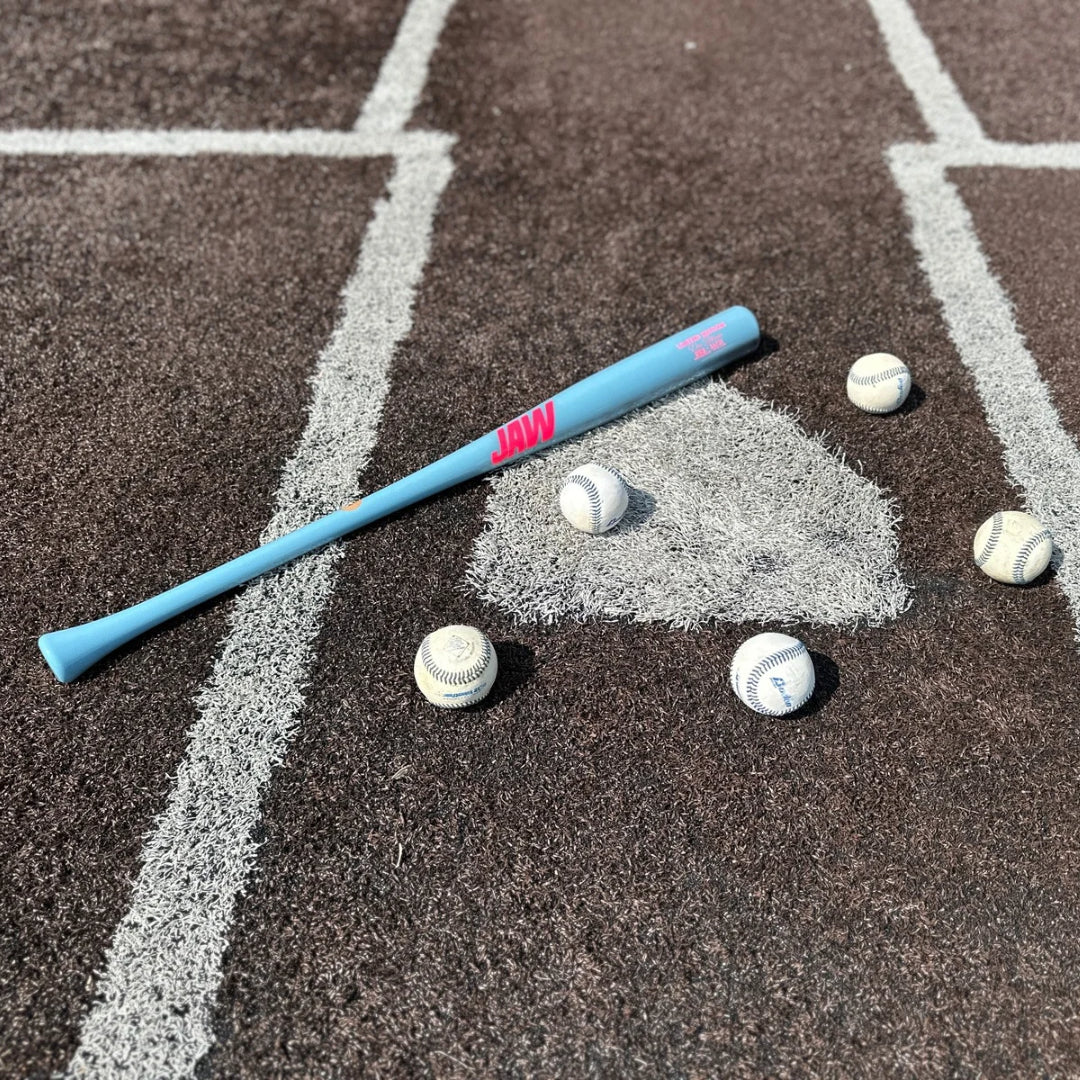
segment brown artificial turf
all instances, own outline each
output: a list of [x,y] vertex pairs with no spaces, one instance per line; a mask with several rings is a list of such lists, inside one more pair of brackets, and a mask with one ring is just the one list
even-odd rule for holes
[[[471,543],[482,526],[485,485],[473,482],[348,540],[296,738],[265,799],[258,867],[236,913],[204,1076],[1068,1076],[1080,1070],[1076,707],[1070,689],[1080,674],[1072,617],[1051,576],[1023,590],[995,585],[971,563],[970,536],[989,512],[1022,505],[920,269],[883,151],[927,134],[863,4],[581,6],[561,0],[543,5],[462,3],[452,9],[414,126],[453,132],[455,173],[442,202],[409,336],[397,354],[376,453],[360,484],[369,491],[434,459],[601,365],[735,301],[758,313],[770,347],[729,376],[736,389],[792,410],[897,499],[911,612],[879,631],[794,627],[815,653],[820,685],[809,707],[787,721],[757,717],[725,688],[729,655],[756,627],[721,625],[696,634],[612,622],[520,628],[462,588]],[[387,162],[10,160],[0,161],[0,258],[5,584],[0,793],[0,1074],[44,1076],[65,1066],[135,874],[142,840],[162,806],[225,621],[220,603],[171,627],[70,687],[56,685],[34,650],[35,634],[121,606],[250,547],[269,516],[278,474],[305,423],[306,378],[338,315],[339,294],[386,176]],[[7,74],[7,125],[351,125],[399,11],[348,7],[295,25],[294,53],[279,56],[282,9],[237,9],[226,19],[183,5],[174,17],[191,28],[124,57],[119,88],[94,63],[71,75],[72,37],[43,12],[26,14]],[[1080,414],[1069,204],[1073,175],[981,171],[959,178],[992,264],[1005,283],[1071,432]],[[501,679],[485,705],[453,715],[428,709],[411,682],[412,652],[429,628],[457,620],[484,626],[499,650]],[[876,418],[852,410],[842,389],[852,359],[881,349],[908,360],[918,389],[902,413]],[[941,54],[993,84],[994,56],[971,49],[963,21],[939,24]],[[1011,96],[1001,123],[1047,138],[1070,135],[1038,115],[1038,86]],[[134,15],[95,14],[108,41],[137,37]],[[261,56],[251,84],[221,56]],[[279,45],[250,52],[264,31]]]

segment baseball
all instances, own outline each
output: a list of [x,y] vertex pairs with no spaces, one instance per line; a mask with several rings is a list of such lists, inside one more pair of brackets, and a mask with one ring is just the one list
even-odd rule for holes
[[999,511],[986,520],[979,528],[974,536],[973,553],[976,565],[996,581],[1014,584],[1026,584],[1040,575],[1049,564],[1052,553],[1052,540],[1050,532],[1040,521],[1029,514],[1017,511]]
[[906,364],[895,356],[887,353],[873,353],[861,357],[850,368],[847,379],[847,394],[851,402],[864,411],[879,414],[892,412],[899,408],[907,398],[911,387],[911,374]]
[[620,521],[626,510],[628,502],[628,488],[622,476],[614,469],[595,463],[590,463],[578,467],[565,478],[560,491],[559,500],[560,509],[567,520],[576,528],[587,533],[598,534],[608,531]]
[[747,640],[738,648],[731,662],[730,679],[732,688],[741,701],[758,713],[771,716],[780,716],[798,709],[809,700],[815,685],[815,669],[806,646],[796,638],[781,633],[761,633]]
[[476,628],[464,625],[449,625],[429,633],[422,641],[414,661],[414,677],[419,688],[429,702],[440,707],[459,708],[481,701],[489,692],[496,678],[498,665],[496,653],[488,637]]

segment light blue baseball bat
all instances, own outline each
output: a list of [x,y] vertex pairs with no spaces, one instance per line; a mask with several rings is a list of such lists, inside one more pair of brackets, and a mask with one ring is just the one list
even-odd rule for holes
[[537,407],[433,463],[345,507],[138,604],[95,621],[42,635],[37,644],[58,680],[68,683],[109,653],[148,630],[216,596],[375,521],[451,487],[608,422],[756,350],[761,336],[755,316],[745,307],[732,307],[615,363],[561,391]]

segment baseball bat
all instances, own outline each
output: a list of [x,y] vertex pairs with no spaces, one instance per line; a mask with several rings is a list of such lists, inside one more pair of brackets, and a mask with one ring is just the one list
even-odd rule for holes
[[88,623],[42,635],[37,644],[54,674],[62,682],[72,681],[107,654],[141,634],[187,610],[362,527],[464,481],[493,470],[610,421],[756,350],[760,336],[758,324],[750,310],[737,305],[629,356],[576,383],[475,441],[363,498],[166,591],[123,610]]

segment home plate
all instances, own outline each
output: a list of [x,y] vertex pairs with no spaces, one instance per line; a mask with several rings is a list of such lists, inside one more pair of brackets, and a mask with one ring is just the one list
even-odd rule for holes
[[[482,598],[525,622],[606,617],[665,622],[680,628],[695,628],[716,620],[878,626],[905,610],[910,598],[898,565],[897,508],[880,489],[799,427],[792,417],[714,380],[684,391],[494,476],[486,512],[486,528],[476,540],[466,579]],[[576,466],[592,461],[616,467],[631,485],[629,507],[621,523],[610,532],[596,537],[574,530],[559,512],[561,480]]]

